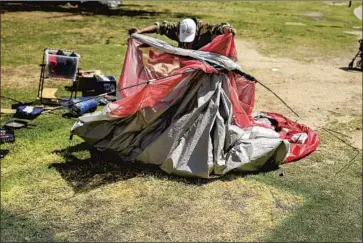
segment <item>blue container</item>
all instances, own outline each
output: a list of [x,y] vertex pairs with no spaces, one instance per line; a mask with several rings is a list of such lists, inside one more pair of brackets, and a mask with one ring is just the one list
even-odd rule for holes
[[81,98],[74,100],[72,105],[70,107],[71,112],[78,116],[81,116],[85,114],[90,112],[94,112],[97,108],[97,103],[96,99],[88,97],[81,97]]

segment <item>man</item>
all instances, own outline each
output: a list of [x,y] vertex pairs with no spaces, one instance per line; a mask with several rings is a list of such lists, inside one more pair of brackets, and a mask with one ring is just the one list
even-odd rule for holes
[[156,33],[161,35],[165,35],[169,38],[178,42],[178,47],[197,50],[209,43],[218,35],[231,33],[235,36],[235,31],[229,23],[213,24],[205,23],[194,18],[187,18],[177,23],[170,23],[166,21],[161,23],[157,22],[153,25],[139,30],[136,28],[132,28],[128,30],[130,35],[134,33],[142,34],[147,33]]

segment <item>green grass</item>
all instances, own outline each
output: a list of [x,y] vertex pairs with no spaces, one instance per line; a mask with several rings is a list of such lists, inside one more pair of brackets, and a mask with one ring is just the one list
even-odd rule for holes
[[[362,240],[362,176],[361,153],[347,170],[335,175],[354,155],[354,151],[323,130],[318,130],[321,141],[318,151],[297,162],[282,165],[280,169],[268,173],[244,176],[232,174],[217,180],[191,180],[170,176],[151,166],[120,164],[112,154],[97,154],[77,137],[69,141],[69,132],[74,120],[61,117],[62,111],[57,111],[52,114],[45,114],[30,122],[34,127],[16,131],[16,143],[1,145],[1,149],[9,149],[10,153],[1,162],[1,241],[227,241],[302,241],[349,242]],[[73,49],[81,54],[81,68],[86,69],[100,69],[106,74],[119,76],[126,48],[126,28],[133,26],[146,26],[156,21],[168,20],[172,21],[193,14],[209,22],[229,21],[237,29],[239,38],[248,40],[258,44],[259,51],[267,55],[287,57],[308,61],[316,58],[325,59],[340,55],[351,56],[357,49],[356,37],[342,32],[360,24],[347,6],[333,6],[323,2],[227,2],[222,5],[216,2],[126,2],[122,8],[126,11],[141,10],[144,14],[133,16],[80,15],[71,13],[31,12],[6,13],[1,16],[1,57],[2,73],[1,94],[23,101],[35,100],[42,50],[46,47],[52,47]],[[331,129],[346,134],[362,129],[362,119],[360,114],[351,114],[348,123],[332,116],[326,126]],[[322,12],[322,17],[314,18],[303,15],[310,12]],[[301,22],[306,26],[287,26],[284,22]],[[1,99],[1,107],[10,108],[11,101]],[[1,115],[1,124],[8,120],[11,116]],[[55,83],[60,89],[69,83]],[[353,7],[360,4],[353,1]]]
[[[330,5],[325,2],[291,2],[287,4],[283,2],[227,2],[222,5],[217,2],[179,2],[168,3],[162,1],[158,2],[137,2],[133,5],[126,2],[122,9],[125,13],[121,16],[85,15],[80,15],[69,13],[62,17],[52,17],[51,12],[43,16],[37,11],[34,17],[31,13],[15,13],[3,15],[1,39],[2,43],[2,66],[12,66],[32,63],[36,64],[41,61],[41,52],[46,47],[52,47],[73,49],[82,54],[82,66],[88,69],[99,68],[118,76],[126,47],[127,29],[133,26],[140,27],[148,26],[157,21],[176,21],[183,17],[193,15],[207,22],[218,23],[228,21],[238,30],[238,37],[259,43],[260,51],[265,54],[288,56],[296,59],[309,60],[320,58],[324,54],[324,58],[336,56],[343,53],[350,53],[355,51],[358,45],[356,36],[343,33],[343,31],[353,30],[352,26],[361,26],[360,22],[352,13],[354,7],[359,5],[359,2],[353,2],[353,7]],[[126,14],[136,10],[147,12],[140,16],[130,16]],[[305,26],[296,26],[286,25],[285,22],[297,22],[305,24]],[[322,17],[309,17],[305,15],[313,12],[319,13]],[[193,8],[193,14],[189,10]],[[106,44],[107,39],[110,43]]]
[[[282,180],[273,174],[268,174],[264,177],[256,177],[256,180],[273,184],[278,187],[290,191],[304,195],[305,201],[304,205],[292,216],[279,225],[273,233],[263,239],[267,241],[290,241],[288,240],[315,242],[320,241],[331,242],[336,241],[340,242],[355,241],[361,241],[362,203],[362,196],[361,192],[362,180],[361,152],[354,162],[350,161],[354,154],[353,150],[339,142],[329,134],[320,129],[321,143],[322,145],[318,151],[296,164],[288,164],[282,167],[287,179]],[[352,163],[349,170],[336,174],[339,170],[349,162]],[[334,151],[340,151],[339,155]]]

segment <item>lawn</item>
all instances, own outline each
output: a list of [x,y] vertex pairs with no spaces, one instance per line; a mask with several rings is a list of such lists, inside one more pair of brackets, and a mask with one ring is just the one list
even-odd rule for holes
[[[16,132],[16,143],[1,145],[1,149],[9,149],[10,153],[1,162],[1,241],[45,241],[237,241],[285,241],[362,242],[362,177],[361,152],[345,171],[335,174],[354,157],[355,151],[325,131],[319,130],[321,144],[317,151],[297,162],[282,165],[278,170],[265,173],[243,175],[236,173],[215,180],[186,179],[168,175],[160,171],[158,167],[117,163],[117,158],[112,154],[99,154],[77,137],[69,141],[70,129],[75,120],[62,118],[63,111],[56,111],[39,117],[31,122],[34,126]],[[351,12],[361,3],[353,1],[353,9],[339,3],[319,2],[216,2],[175,2],[155,1],[139,2],[123,1],[123,6],[110,15],[74,12],[70,10],[55,10],[8,12],[1,13],[1,95],[24,101],[33,101],[36,97],[42,52],[47,46],[74,50],[81,54],[81,67],[86,70],[99,69],[108,75],[119,76],[126,49],[127,29],[132,26],[143,27],[162,20],[174,21],[183,17],[193,15],[206,21],[215,23],[227,21],[237,29],[238,38],[254,43],[262,54],[271,57],[291,58],[304,63],[322,62],[339,57],[352,57],[357,50],[358,44],[356,36],[343,33],[361,25]],[[328,117],[325,127],[349,135],[351,129],[362,131],[362,116],[360,112],[350,114],[350,123],[345,122],[334,116]],[[1,107],[9,109],[12,102],[1,98]],[[12,116],[1,114],[1,123],[7,122]],[[300,23],[306,26],[287,25],[286,22]],[[60,90],[69,83],[56,83]]]

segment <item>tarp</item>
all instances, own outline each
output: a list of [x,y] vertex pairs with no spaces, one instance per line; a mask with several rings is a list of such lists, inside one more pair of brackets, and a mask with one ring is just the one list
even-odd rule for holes
[[276,113],[263,112],[253,113],[256,83],[247,75],[237,63],[236,49],[232,35],[221,35],[199,50],[188,50],[175,47],[162,41],[144,35],[134,34],[128,39],[128,47],[121,76],[118,84],[123,98],[106,106],[102,111],[80,117],[73,127],[71,131],[100,150],[112,150],[117,152],[124,163],[137,161],[158,165],[166,172],[185,176],[196,176],[206,178],[222,175],[232,170],[249,171],[259,171],[269,164],[277,165],[299,159],[315,150],[320,142],[317,134],[311,129]]

